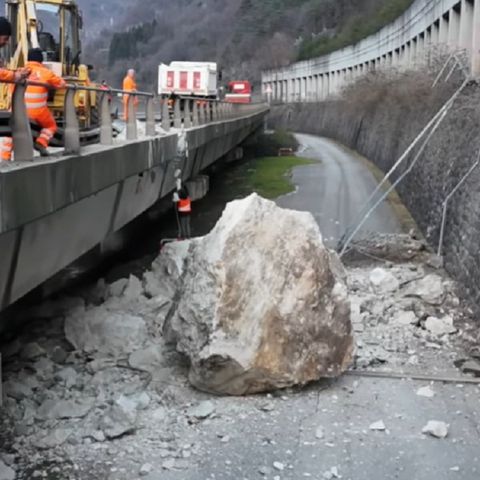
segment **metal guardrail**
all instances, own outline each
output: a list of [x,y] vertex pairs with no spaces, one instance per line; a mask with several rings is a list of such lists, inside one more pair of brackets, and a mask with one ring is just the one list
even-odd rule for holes
[[180,97],[173,101],[173,109],[170,109],[172,100],[157,97],[151,93],[136,91],[128,91],[112,88],[102,88],[67,84],[66,87],[56,88],[44,83],[31,81],[7,82],[16,85],[12,96],[12,113],[10,121],[10,125],[12,132],[14,157],[16,162],[32,161],[34,157],[33,136],[25,102],[25,93],[28,86],[42,86],[50,90],[65,90],[64,115],[65,128],[64,133],[64,154],[76,154],[80,152],[80,128],[74,101],[76,92],[81,91],[96,92],[100,94],[100,145],[113,145],[113,129],[110,105],[110,95],[115,94],[128,95],[126,131],[126,139],[132,141],[138,139],[136,109],[136,99],[140,97],[145,99],[146,117],[146,135],[151,137],[156,136],[155,103],[160,101],[161,117],[160,125],[165,132],[169,132],[173,128],[189,128],[215,122],[231,120],[259,110],[265,104],[233,104],[217,100],[193,97]]

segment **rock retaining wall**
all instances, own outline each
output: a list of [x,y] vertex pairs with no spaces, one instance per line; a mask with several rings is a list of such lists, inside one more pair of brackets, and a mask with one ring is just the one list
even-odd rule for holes
[[[341,100],[312,104],[293,104],[272,108],[270,125],[333,138],[358,151],[372,161],[384,171],[388,171],[412,141],[456,88],[454,84],[433,89],[428,78],[406,81],[399,80],[383,86],[383,91],[375,93],[365,85],[354,88]],[[476,85],[468,85],[426,149],[420,160],[398,189],[401,197],[434,249],[438,247],[442,215],[442,205],[447,195],[476,161],[480,144],[480,88]],[[480,215],[480,168],[478,168],[453,198],[449,205],[444,246],[445,264],[448,271],[464,285],[466,294],[475,302],[480,298],[480,257],[479,253]],[[403,172],[407,165],[406,161],[396,174],[395,179]]]

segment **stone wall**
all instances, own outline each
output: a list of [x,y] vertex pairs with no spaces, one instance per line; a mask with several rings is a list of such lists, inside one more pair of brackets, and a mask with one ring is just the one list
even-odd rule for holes
[[[366,84],[352,87],[341,100],[314,104],[293,104],[275,107],[271,114],[270,123],[277,127],[326,136],[337,140],[360,152],[384,171],[389,169],[456,88],[458,84],[443,84],[438,88],[432,89],[431,79],[419,77],[393,80],[383,80],[376,86]],[[436,249],[438,245],[444,199],[476,160],[480,146],[480,87],[473,84],[466,87],[413,170],[399,187],[399,193],[430,243]],[[480,298],[480,169],[478,168],[452,200],[449,208],[444,247],[446,269],[465,286],[465,291],[475,303]],[[406,169],[406,161],[395,177]]]

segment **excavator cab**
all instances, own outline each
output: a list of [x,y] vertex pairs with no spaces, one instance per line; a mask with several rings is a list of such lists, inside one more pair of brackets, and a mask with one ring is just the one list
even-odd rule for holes
[[[89,78],[89,68],[81,63],[81,45],[80,32],[83,27],[83,21],[81,13],[74,0],[6,0],[6,6],[7,16],[12,24],[12,36],[9,46],[5,49],[8,68],[14,69],[26,65],[29,48],[40,48],[43,52],[44,64],[56,74],[62,77],[69,83],[85,86],[92,85]],[[75,96],[75,103],[82,131],[83,140],[93,137],[98,136],[98,116],[97,96],[95,92],[78,91]],[[60,137],[63,129],[64,101],[65,91],[52,92],[50,97],[49,106],[56,118],[59,127]],[[0,84],[0,110],[7,111],[10,107],[9,86]]]

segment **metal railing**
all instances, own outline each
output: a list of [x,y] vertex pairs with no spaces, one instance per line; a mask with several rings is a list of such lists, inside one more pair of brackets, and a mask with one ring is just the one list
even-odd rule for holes
[[111,98],[112,94],[128,95],[127,106],[126,139],[130,141],[138,139],[136,107],[136,101],[139,97],[145,99],[145,108],[146,136],[152,137],[157,135],[156,129],[155,106],[159,104],[161,115],[160,126],[165,132],[169,132],[172,127],[178,129],[199,126],[214,122],[227,121],[258,112],[266,108],[266,104],[234,104],[212,99],[189,97],[180,97],[174,100],[166,98],[160,98],[151,93],[136,91],[128,91],[112,88],[102,88],[68,84],[64,87],[56,88],[44,83],[31,81],[8,82],[4,81],[0,83],[10,83],[16,85],[12,96],[10,126],[12,132],[14,160],[18,162],[32,161],[34,157],[34,142],[25,102],[25,94],[28,86],[41,86],[51,90],[65,90],[64,113],[64,154],[78,154],[81,148],[80,135],[80,127],[75,104],[75,96],[78,91],[96,92],[100,94],[99,108],[100,116],[100,128],[99,145],[112,145],[114,136],[111,109]]

